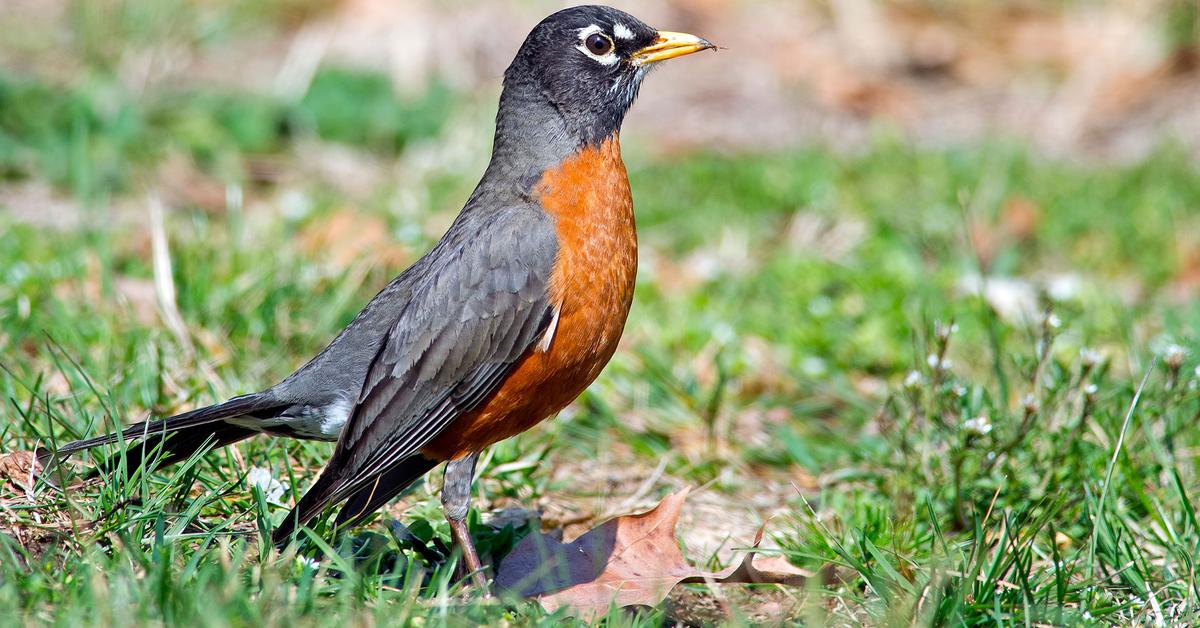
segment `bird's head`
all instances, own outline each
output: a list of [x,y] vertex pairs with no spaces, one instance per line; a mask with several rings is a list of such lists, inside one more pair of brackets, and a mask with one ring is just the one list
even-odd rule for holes
[[581,142],[599,141],[618,130],[625,114],[635,99],[642,81],[649,69],[662,61],[716,47],[705,39],[693,35],[657,30],[625,12],[605,6],[579,6],[559,11],[542,20],[529,34],[506,73],[504,87],[507,96],[519,95],[521,100],[541,99],[553,106],[569,131]]

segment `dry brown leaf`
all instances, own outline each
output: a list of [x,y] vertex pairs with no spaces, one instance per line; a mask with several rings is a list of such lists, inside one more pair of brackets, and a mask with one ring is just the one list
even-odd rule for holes
[[967,228],[972,247],[984,267],[989,268],[1000,252],[1032,237],[1038,229],[1042,219],[1042,210],[1034,201],[1022,196],[1016,196],[1006,200],[996,220],[974,215],[969,218]]
[[65,195],[58,193],[51,185],[40,180],[32,179],[27,181],[7,182],[0,186],[0,205],[5,215],[19,224],[23,223],[59,230],[68,230],[76,228],[83,222],[87,212],[74,200]]
[[606,522],[569,543],[561,543],[549,535],[532,534],[523,539],[504,560],[494,582],[500,590],[537,598],[545,608],[552,611],[564,606],[571,607],[584,616],[603,613],[613,601],[619,606],[658,604],[675,585],[696,572],[685,561],[675,539],[675,527],[686,496],[686,490],[669,495],[652,510],[636,515],[625,515]]
[[115,277],[114,286],[118,298],[126,303],[138,323],[148,326],[156,325],[159,321],[158,297],[153,279],[124,276]]
[[[549,612],[566,607],[582,618],[602,615],[610,606],[657,605],[680,582],[800,584],[810,575],[786,562],[782,557],[768,557],[755,562],[753,551],[737,565],[716,573],[703,572],[688,564],[679,548],[675,530],[688,490],[683,490],[667,496],[654,508],[642,514],[620,516],[604,523],[569,543],[563,543],[550,534],[532,534],[523,539],[503,561],[494,581],[499,590],[537,599]],[[763,531],[761,526],[756,534],[754,548],[762,541]]]
[[158,187],[164,191],[165,196],[164,200],[169,206],[184,207],[195,207],[211,214],[223,213],[227,206],[227,188],[224,183],[200,169],[190,157],[180,152],[174,152],[160,165],[158,173]]
[[41,468],[36,452],[23,450],[0,455],[0,479],[7,480],[27,494],[31,494],[37,475]]
[[739,583],[758,584],[777,584],[795,586],[802,586],[808,578],[814,575],[789,563],[786,558],[780,555],[759,556],[758,549],[762,541],[766,525],[759,527],[755,535],[751,551],[747,552],[739,564],[710,576],[706,575],[689,577],[682,582],[705,582],[710,581],[721,584],[735,584]]
[[389,268],[403,266],[410,261],[409,250],[391,240],[385,220],[381,217],[362,213],[349,209],[342,209],[328,216],[319,218],[302,230],[298,238],[300,247],[309,254],[322,256],[339,269],[343,269],[363,259],[369,259]]

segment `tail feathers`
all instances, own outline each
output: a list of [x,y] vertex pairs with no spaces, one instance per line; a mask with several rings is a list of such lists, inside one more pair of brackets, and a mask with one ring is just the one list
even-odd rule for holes
[[[339,512],[335,522],[335,529],[345,529],[360,522],[398,495],[438,464],[438,461],[419,455],[413,455],[351,494]],[[273,543],[281,548],[289,542],[297,529],[319,514],[328,506],[339,500],[336,496],[329,495],[322,480],[327,475],[323,473],[314,486],[304,495],[296,506],[273,532]]]
[[124,467],[127,474],[131,475],[145,464],[150,463],[157,467],[170,465],[186,460],[199,450],[207,446],[213,449],[221,448],[253,436],[259,432],[252,429],[220,422],[216,422],[181,429],[162,435],[157,434],[128,447],[124,452],[119,452],[111,456],[98,466],[97,472],[110,473]]
[[[225,402],[162,419],[137,423],[119,432],[68,443],[54,452],[53,458],[60,459],[80,451],[124,440],[140,440],[140,444],[128,448],[123,454],[129,471],[141,466],[148,456],[155,456],[165,465],[185,459],[207,442],[213,442],[215,447],[221,447],[254,435],[254,430],[222,422],[226,419],[253,414],[270,413],[278,404],[261,393],[232,398]],[[112,467],[121,458],[115,457],[108,460],[102,468]]]

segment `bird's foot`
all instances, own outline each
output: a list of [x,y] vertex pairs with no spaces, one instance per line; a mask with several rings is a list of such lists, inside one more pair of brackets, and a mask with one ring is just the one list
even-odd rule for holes
[[490,597],[490,592],[480,559],[476,550],[465,519],[461,520],[448,519],[453,537],[456,543],[462,551],[463,561],[475,587],[482,593],[483,597]]

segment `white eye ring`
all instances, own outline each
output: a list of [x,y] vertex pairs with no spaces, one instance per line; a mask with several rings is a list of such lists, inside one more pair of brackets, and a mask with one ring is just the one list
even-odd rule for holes
[[[619,61],[613,42],[600,26],[593,24],[579,30],[579,44],[576,48],[594,60],[604,65],[613,65]],[[603,55],[597,55],[588,48],[587,43],[587,39],[594,34],[599,34],[607,39],[609,44],[609,52]]]

